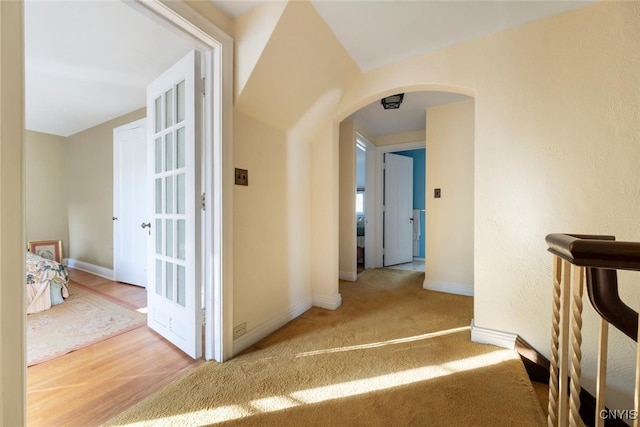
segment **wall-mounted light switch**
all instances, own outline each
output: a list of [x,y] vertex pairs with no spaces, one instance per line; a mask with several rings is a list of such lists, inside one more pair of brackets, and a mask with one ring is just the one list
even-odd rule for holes
[[439,188],[435,188],[434,191],[434,198],[441,198],[441,189]]
[[235,184],[238,185],[248,186],[248,170],[245,169],[235,168]]

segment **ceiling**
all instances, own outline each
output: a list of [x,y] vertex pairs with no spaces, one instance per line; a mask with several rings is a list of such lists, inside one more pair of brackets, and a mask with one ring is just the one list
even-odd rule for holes
[[424,130],[426,125],[426,109],[430,107],[468,99],[467,96],[453,93],[429,91],[411,92],[404,95],[403,101],[399,109],[393,109],[385,110],[382,106],[380,101],[376,101],[364,107],[347,118],[357,121],[360,126],[367,130],[368,134],[375,136],[383,136]]
[[160,24],[122,1],[58,1],[26,0],[25,6],[25,74],[26,129],[63,136],[70,135],[146,106],[146,85],[196,46],[191,39]]
[[[26,117],[27,129],[67,136],[144,106],[146,85],[195,46],[190,39],[141,14],[130,6],[117,0],[101,1],[47,1],[27,0],[25,4],[25,37]],[[395,1],[389,0],[351,1],[311,0],[312,4],[363,72],[401,60],[585,5],[593,1],[528,1],[522,0],[500,1]],[[377,102],[353,115],[373,128],[370,133],[377,135],[396,133],[424,128],[424,112],[427,106],[460,100],[460,96],[434,92],[407,94],[400,111],[383,110]],[[231,16],[236,17],[265,1],[214,1],[214,4]],[[384,111],[383,122],[379,115]]]
[[[332,30],[343,46],[363,72],[405,59],[449,46],[593,3],[593,0],[404,0],[310,0],[310,2]],[[231,0],[211,0],[215,5],[232,17],[236,17],[256,6],[272,0],[257,1]]]

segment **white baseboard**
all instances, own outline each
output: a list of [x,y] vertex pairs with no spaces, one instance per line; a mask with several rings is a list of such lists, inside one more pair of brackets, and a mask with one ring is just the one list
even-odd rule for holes
[[423,289],[453,294],[468,296],[474,296],[473,286],[451,283],[442,282],[430,281],[425,280],[423,284]]
[[65,258],[63,261],[63,264],[69,267],[96,275],[97,276],[110,280],[114,280],[114,270],[110,269],[74,259]]
[[246,349],[277,330],[312,307],[310,299],[299,303],[293,306],[286,312],[272,317],[266,321],[250,329],[243,335],[233,340],[233,354],[234,356]]
[[330,310],[335,310],[340,306],[342,302],[341,295],[338,293],[332,296],[318,295],[313,295],[313,304],[314,306]]
[[500,347],[511,349],[514,349],[516,341],[517,335],[515,334],[476,326],[474,320],[472,320],[471,327],[471,341],[477,343],[494,345]]
[[346,272],[340,271],[339,274],[339,278],[340,280],[351,281],[356,281],[357,279],[357,273],[350,272]]

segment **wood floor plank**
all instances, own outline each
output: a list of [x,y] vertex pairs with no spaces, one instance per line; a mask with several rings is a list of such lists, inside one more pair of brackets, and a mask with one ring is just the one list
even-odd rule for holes
[[[29,426],[95,426],[99,425],[183,375],[204,361],[192,359],[145,325],[136,329],[57,358],[28,368],[27,375],[27,418]],[[94,290],[127,302],[141,308],[146,306],[146,289],[115,282],[69,268],[70,279]]]

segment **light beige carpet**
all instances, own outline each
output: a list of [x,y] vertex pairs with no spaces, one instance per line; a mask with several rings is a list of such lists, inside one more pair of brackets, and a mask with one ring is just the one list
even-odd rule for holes
[[43,362],[136,328],[146,324],[146,315],[124,306],[122,302],[118,303],[115,299],[111,299],[74,283],[70,281],[69,288],[69,296],[64,303],[54,306],[47,311],[27,315],[27,362],[29,366]]
[[180,380],[113,419],[107,425],[199,426],[208,425],[235,426],[545,426],[546,421],[536,395],[518,355],[515,351],[470,342],[469,326],[472,316],[472,298],[422,290],[424,273],[379,269],[365,271],[355,283],[341,282],[342,306],[334,311],[313,308],[259,343],[249,351],[223,364],[213,362],[205,363]]

